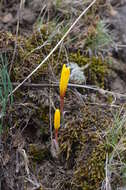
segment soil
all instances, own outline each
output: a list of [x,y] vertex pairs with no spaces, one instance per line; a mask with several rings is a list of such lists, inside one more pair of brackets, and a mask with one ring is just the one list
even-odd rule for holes
[[[96,6],[89,15],[89,20],[85,18],[81,20],[79,25],[70,33],[63,50],[58,49],[43,68],[41,69],[23,85],[14,95],[14,101],[12,105],[8,104],[3,123],[4,127],[2,132],[0,145],[0,189],[3,190],[63,190],[87,190],[100,189],[103,185],[105,174],[104,168],[106,159],[105,132],[111,128],[114,119],[113,115],[121,106],[125,104],[125,97],[116,97],[114,109],[108,104],[113,102],[113,97],[107,95],[102,91],[94,92],[93,90],[83,89],[78,87],[69,88],[65,98],[64,113],[64,120],[58,135],[59,150],[57,155],[57,149],[55,140],[50,138],[50,128],[53,127],[53,117],[55,108],[60,106],[60,100],[58,86],[49,88],[48,86],[52,81],[56,82],[60,79],[61,66],[63,62],[67,62],[67,57],[72,63],[77,62],[81,67],[82,62],[86,64],[90,62],[94,63],[94,67],[90,67],[84,75],[78,70],[79,74],[83,76],[79,82],[84,85],[85,83],[90,85],[102,87],[108,90],[119,93],[126,93],[126,23],[125,19],[126,13],[126,1],[111,0],[109,5],[108,1],[104,1]],[[51,23],[55,18],[59,18],[58,23],[65,21],[65,25],[70,17],[75,20],[82,10],[82,0],[79,4],[75,1],[66,1],[59,7],[60,1],[25,0],[23,4],[18,0],[1,0],[0,4],[0,48],[2,57],[7,56],[8,60],[8,68],[13,87],[23,80],[45,57],[59,40],[61,36],[60,32],[56,37],[55,32],[49,43],[42,48],[36,51],[32,51],[41,45],[44,40],[46,41],[53,27]],[[94,15],[97,23],[97,19],[101,18],[106,21],[114,41],[114,46],[110,48],[110,52],[102,52],[103,59],[99,58],[100,50],[96,55],[89,51],[85,53],[84,45],[86,44],[85,39],[88,34],[96,24],[94,21]],[[117,184],[123,184],[120,179],[116,181],[116,175],[112,178],[114,182],[112,187],[114,190]],[[75,37],[80,33],[82,34],[76,39],[69,42],[70,36]],[[106,73],[106,60],[111,57],[111,62],[107,67]],[[72,82],[76,83],[77,79],[75,76]],[[88,3],[83,5],[84,9]],[[72,11],[68,11],[70,7]],[[45,85],[44,89],[41,85]]]

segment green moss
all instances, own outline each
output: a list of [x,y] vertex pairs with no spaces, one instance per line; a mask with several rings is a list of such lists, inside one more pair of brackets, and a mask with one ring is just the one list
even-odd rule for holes
[[99,189],[103,180],[104,180],[105,174],[104,168],[105,162],[106,150],[105,143],[105,139],[100,135],[102,131],[106,130],[109,125],[110,127],[111,121],[111,116],[109,116],[109,115],[105,117],[104,109],[104,111],[94,106],[95,107],[89,106],[85,106],[81,111],[81,116],[83,119],[83,121],[75,121],[64,129],[61,129],[59,137],[60,147],[61,152],[60,155],[62,162],[64,162],[67,168],[69,169],[73,168],[74,173],[73,174],[71,181],[73,182],[71,185],[71,189],[76,190],[88,190]]
[[[17,42],[18,49],[15,62],[12,69],[11,78],[14,81],[21,81],[33,71],[44,59],[56,44],[59,39],[59,37],[58,35],[52,39],[50,41],[49,38],[50,32],[49,34],[48,28],[44,27],[38,32],[39,31],[37,31],[27,38],[22,37],[22,39],[19,38]],[[31,76],[31,80],[35,82],[35,81],[39,80],[40,81],[43,75],[44,78],[44,76],[48,77],[48,62],[50,65],[50,62],[53,68],[56,64],[57,66],[57,59],[58,61],[58,65],[61,65],[63,62],[63,58],[65,57],[63,53],[61,53],[59,58],[58,59],[59,54],[59,50],[57,50],[50,58],[46,63],[41,66],[35,74]],[[47,39],[48,40],[49,40],[48,43],[42,47],[41,47]],[[57,67],[55,68],[57,73],[59,72],[59,66],[57,69]]]
[[86,70],[85,71],[85,75],[87,79],[87,83],[89,83],[100,86],[100,87],[104,88],[105,82],[105,77],[107,74],[107,65],[106,61],[103,61],[101,57],[93,57],[89,58],[84,56],[80,54],[80,52],[76,53],[74,53],[70,54],[70,61],[75,62],[80,66],[82,66],[80,67],[87,65],[85,64],[90,64]]
[[[37,31],[32,34],[29,38],[19,37],[17,41],[17,52],[15,62],[14,62],[11,74],[11,80],[14,81],[21,81],[27,77],[41,62],[48,54],[57,43],[60,37],[59,35],[56,35],[55,38],[49,40],[49,41],[48,45],[42,46],[44,47],[39,48],[49,37],[50,33],[47,27],[43,27],[39,32]],[[70,53],[68,56],[68,60],[71,62],[76,62],[80,67],[84,66],[89,63],[91,64],[84,71],[87,81],[88,84],[92,84],[97,85],[101,87],[104,87],[105,83],[105,78],[107,74],[107,65],[106,61],[103,61],[101,57],[91,57],[93,58],[86,57],[79,52],[75,53]],[[48,72],[48,63],[52,65],[53,71],[55,75],[59,75],[59,73],[61,70],[61,64],[66,63],[66,59],[65,54],[63,48],[59,55],[59,49],[57,49],[46,63],[42,65],[42,67],[38,69],[38,71],[31,77],[31,81],[34,82],[41,81],[41,80],[49,77]],[[6,38],[6,44],[9,44],[9,47],[13,49],[14,48],[10,45],[14,40],[14,36],[5,34],[7,35],[3,35],[3,39]]]
[[49,149],[48,151],[47,147],[40,147],[35,144],[30,144],[29,147],[29,151],[31,158],[33,161],[38,163],[44,160],[45,158],[46,160],[49,155]]
[[74,174],[74,181],[76,185],[76,186],[80,187],[79,186],[84,190],[88,190],[99,189],[100,185],[102,182],[105,176],[104,170],[105,158],[105,151],[104,146],[100,145],[96,148],[94,148],[92,152],[87,161],[88,162],[83,163],[82,161],[78,163],[77,164]]
[[114,99],[115,98],[111,95],[108,95],[107,100],[109,104],[113,104],[112,103]]
[[[44,55],[41,49],[35,49],[39,47],[41,42],[41,44],[43,44],[43,40],[37,36],[40,35],[37,33],[32,35],[28,39],[24,39],[23,43],[22,41],[23,47],[23,48],[19,46],[18,53],[18,57],[17,61],[14,66],[13,71],[13,76],[14,80],[19,81],[19,80],[23,80],[27,75],[37,67],[37,65],[41,63],[41,62],[44,58],[45,54]],[[35,74],[31,77],[32,81],[36,80],[42,76],[42,74],[46,73],[47,71],[47,63],[45,68],[45,66],[40,68]]]

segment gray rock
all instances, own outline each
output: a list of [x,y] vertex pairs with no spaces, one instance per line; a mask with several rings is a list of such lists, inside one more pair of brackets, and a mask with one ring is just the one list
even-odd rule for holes
[[117,92],[122,93],[126,92],[126,64],[125,64],[121,61],[115,60],[117,59],[112,59],[112,61],[110,65],[109,66],[109,79],[110,83],[109,83],[111,90]]
[[110,18],[110,22],[113,28],[114,28],[113,32],[115,36],[115,40],[117,44],[117,47],[116,52],[119,59],[124,60],[122,61],[126,63],[126,4],[123,4],[125,5],[119,7],[119,8],[116,9],[117,13],[118,14],[116,14]]
[[115,74],[115,78],[114,78],[112,82],[111,80],[111,90],[115,92],[122,93],[126,92],[126,85],[124,81],[115,73],[113,71],[113,77]]
[[32,11],[29,9],[25,8],[21,11],[20,20],[27,22],[29,24],[33,24],[36,18],[36,16],[33,11]]
[[126,3],[126,0],[110,0],[110,3],[113,5],[119,5],[117,6],[122,5]]
[[44,3],[42,0],[34,0],[30,2],[30,7],[34,12],[39,11],[41,11],[42,7],[43,9]]
[[2,19],[3,24],[4,23],[8,23],[12,21],[13,17],[11,13],[6,14]]

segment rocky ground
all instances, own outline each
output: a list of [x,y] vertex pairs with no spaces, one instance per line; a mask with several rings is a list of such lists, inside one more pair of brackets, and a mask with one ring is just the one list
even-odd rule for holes
[[[126,0],[98,0],[87,13],[72,30],[62,44],[43,66],[25,83],[7,100],[9,93],[35,69],[48,54],[83,10],[88,6],[91,1],[75,1],[67,0],[63,1],[31,0],[22,1],[14,0],[0,0],[0,50],[1,76],[0,80],[1,84],[0,92],[1,108],[1,118],[0,167],[1,171],[0,178],[0,186],[2,190],[50,190],[80,190],[107,189],[105,190],[125,189],[126,167],[125,157],[126,153],[125,148],[126,143],[125,138],[126,134],[125,125],[125,103],[126,81],[125,77],[126,73],[125,53],[126,43],[126,23],[125,19],[126,11]],[[60,78],[60,74],[63,63],[69,65],[71,69],[71,75],[70,82],[74,83],[75,87],[69,87],[65,98],[64,113],[64,119],[59,134],[59,148],[58,157],[54,157],[55,149],[53,146],[54,141],[51,140],[52,134],[54,137],[53,126],[53,119],[55,108],[60,106],[59,88],[57,84]],[[3,101],[8,103],[3,104]],[[3,109],[6,114],[3,114]]]

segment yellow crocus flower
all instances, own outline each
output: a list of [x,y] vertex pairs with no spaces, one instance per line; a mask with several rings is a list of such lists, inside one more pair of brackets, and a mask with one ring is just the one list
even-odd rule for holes
[[68,84],[70,76],[70,68],[68,67],[66,67],[65,63],[62,68],[61,76],[60,81],[60,97],[63,98],[64,98]]
[[55,130],[58,130],[60,127],[60,110],[58,109],[56,109],[54,117],[54,126]]
[[60,110],[58,109],[56,109],[54,116],[54,121],[55,135],[55,139],[58,144],[58,130],[60,127]]

